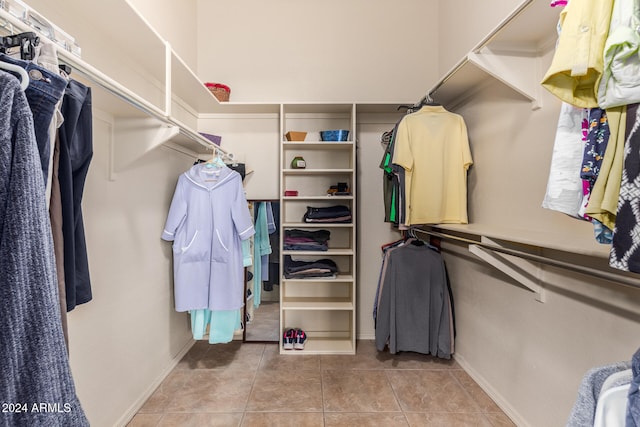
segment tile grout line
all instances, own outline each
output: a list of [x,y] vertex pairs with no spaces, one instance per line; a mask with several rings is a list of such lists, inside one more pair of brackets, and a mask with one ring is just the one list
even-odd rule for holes
[[[493,422],[487,417],[485,412],[480,404],[472,394],[467,391],[467,389],[457,377],[450,372],[449,374],[453,379],[460,387],[465,394],[475,403],[479,410],[479,413],[484,420],[488,422],[491,426],[494,426]],[[462,371],[466,373],[463,368]]]
[[245,403],[244,409],[242,415],[239,426],[240,427],[242,426],[245,419],[248,407],[249,402],[254,388],[259,371],[265,356],[267,345],[262,343],[262,352],[258,364],[256,368],[247,399]]
[[322,363],[323,358],[321,354],[317,357],[319,358],[318,365],[319,363],[320,382],[321,390],[322,412],[322,423],[323,427],[324,427],[326,426],[325,407],[324,382],[324,378],[323,361]]
[[392,391],[397,404],[407,424],[407,426],[410,426],[410,423],[407,417],[404,409],[394,387],[392,382],[389,377],[389,372],[394,370],[392,369],[386,369],[384,370],[383,370],[385,377]]

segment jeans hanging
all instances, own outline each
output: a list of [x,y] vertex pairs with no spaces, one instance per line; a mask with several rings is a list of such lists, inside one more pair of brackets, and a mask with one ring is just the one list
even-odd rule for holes
[[43,176],[43,183],[47,179],[51,150],[51,143],[49,133],[49,128],[58,102],[62,97],[68,82],[63,78],[34,63],[13,58],[4,54],[0,54],[0,60],[4,62],[20,66],[26,70],[29,76],[29,85],[25,91],[29,106],[32,112],[36,139],[39,153]]
[[63,223],[64,247],[64,259],[67,311],[73,310],[77,304],[82,304],[90,301],[92,297],[88,261],[81,205],[85,181],[93,154],[91,89],[76,81],[70,80],[66,89],[61,107],[61,111],[65,119],[59,130],[60,151],[59,168],[58,172],[61,196]]

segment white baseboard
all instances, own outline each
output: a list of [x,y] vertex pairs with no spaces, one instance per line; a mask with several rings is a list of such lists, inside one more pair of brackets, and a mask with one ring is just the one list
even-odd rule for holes
[[116,423],[116,426],[125,427],[134,417],[158,387],[178,364],[196,342],[195,340],[190,340],[177,355],[173,358],[171,362],[161,373],[156,379],[147,389],[131,406]]
[[362,333],[357,336],[357,340],[375,340],[375,333]]
[[519,427],[531,427],[526,421],[510,404],[507,399],[494,389],[485,378],[472,368],[468,362],[461,356],[455,352],[453,358],[463,369],[482,389],[512,421]]

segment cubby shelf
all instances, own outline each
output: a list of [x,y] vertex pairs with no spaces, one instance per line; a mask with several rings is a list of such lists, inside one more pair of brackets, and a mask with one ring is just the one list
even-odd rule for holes
[[[321,277],[305,279],[282,279],[281,300],[281,327],[286,328],[294,324],[307,332],[308,342],[305,346],[304,354],[355,354],[355,334],[356,234],[356,200],[355,145],[353,141],[324,142],[320,141],[281,141],[280,147],[281,219],[281,243],[286,229],[326,229],[332,232],[328,251],[309,251],[285,250],[281,247],[281,265],[284,265],[284,257],[307,260],[332,259],[338,266],[340,273],[334,278]],[[291,130],[313,132],[318,132],[324,129],[348,129],[352,139],[355,131],[355,104],[284,104],[280,110],[281,130],[285,133]],[[307,206],[324,207],[338,204],[349,206],[353,218],[351,223],[299,223]],[[336,196],[320,195],[337,182],[346,182],[352,194],[348,196]],[[303,156],[307,165],[306,169],[292,169],[289,164],[297,156]],[[303,196],[283,196],[286,189],[297,189]],[[281,347],[281,354],[294,354],[286,350]]]

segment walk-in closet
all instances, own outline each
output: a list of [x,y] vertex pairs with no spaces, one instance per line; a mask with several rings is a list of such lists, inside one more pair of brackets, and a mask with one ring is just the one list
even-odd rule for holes
[[0,355],[0,426],[494,426],[640,426],[640,264],[638,260],[638,119],[638,6],[630,0],[342,1],[307,2],[96,0],[0,0],[0,135]]

